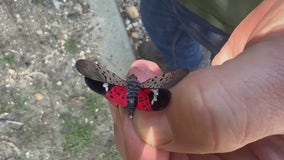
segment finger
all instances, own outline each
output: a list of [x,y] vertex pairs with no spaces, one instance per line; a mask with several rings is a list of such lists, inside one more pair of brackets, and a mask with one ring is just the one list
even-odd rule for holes
[[165,151],[160,150],[156,148],[144,143],[137,135],[133,127],[133,124],[132,119],[129,118],[126,110],[122,108],[119,108],[120,122],[122,123],[116,123],[115,128],[115,138],[118,149],[124,159],[129,160],[135,159],[140,160],[148,159],[157,160],[169,160],[169,153]]
[[163,74],[161,70],[157,64],[153,62],[145,60],[138,60],[131,64],[128,74],[129,75],[133,74],[136,75],[139,81],[139,82],[143,82],[149,79],[150,78],[154,77],[158,75],[162,75]]
[[142,160],[146,159],[161,160],[169,160],[169,152],[161,150],[158,149],[154,147],[143,142],[137,135],[134,128],[133,127],[133,123],[132,119],[129,119],[128,114],[126,110],[121,109],[120,111],[121,111],[122,122],[119,129],[120,135],[120,137],[116,137],[120,143],[121,144],[120,151],[123,155],[124,159],[129,159],[129,160],[133,159]]

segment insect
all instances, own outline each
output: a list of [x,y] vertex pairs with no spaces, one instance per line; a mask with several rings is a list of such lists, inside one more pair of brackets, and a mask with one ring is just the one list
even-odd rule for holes
[[133,115],[136,108],[142,111],[159,111],[165,108],[169,104],[171,97],[171,93],[168,89],[172,87],[184,77],[188,74],[188,70],[182,69],[164,74],[150,79],[142,83],[139,82],[134,74],[129,76],[126,80],[122,79],[114,73],[108,70],[104,67],[91,61],[87,60],[78,60],[76,63],[76,68],[81,74],[85,76],[85,81],[88,87],[94,91],[102,95],[106,98],[111,102],[120,106],[124,107],[128,110],[128,114],[129,118],[133,118]]

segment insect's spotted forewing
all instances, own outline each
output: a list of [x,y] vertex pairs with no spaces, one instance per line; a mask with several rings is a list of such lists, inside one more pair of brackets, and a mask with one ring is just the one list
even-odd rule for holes
[[105,82],[112,84],[121,86],[125,86],[126,85],[126,81],[122,79],[114,73],[108,70],[104,67],[91,61],[87,60],[78,60],[76,63],[76,67],[79,72],[86,77],[90,78],[90,79],[98,81]]
[[183,78],[188,74],[188,70],[184,69],[180,69],[175,71],[169,72],[160,76],[152,77],[154,78],[149,79],[141,84],[141,87],[144,88],[170,88],[174,86],[176,84]]
[[125,84],[126,86],[126,81],[122,79],[118,76],[104,67],[91,61],[87,60],[78,60],[76,63],[76,67],[79,72],[83,75],[85,76],[85,81],[88,87],[94,91],[102,95],[107,98],[111,102],[121,106],[126,106],[127,104],[126,94],[127,90]]

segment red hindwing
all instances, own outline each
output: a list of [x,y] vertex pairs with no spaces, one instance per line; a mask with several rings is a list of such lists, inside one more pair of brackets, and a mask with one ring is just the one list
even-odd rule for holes
[[126,107],[127,105],[127,99],[126,94],[127,96],[127,90],[126,86],[118,86],[117,85],[113,86],[107,93],[106,91],[105,97],[110,101],[113,103],[114,103],[121,106]]
[[143,111],[151,111],[153,110],[151,105],[150,102],[149,93],[150,95],[151,89],[149,88],[143,88],[139,90],[138,94],[137,105],[137,109]]

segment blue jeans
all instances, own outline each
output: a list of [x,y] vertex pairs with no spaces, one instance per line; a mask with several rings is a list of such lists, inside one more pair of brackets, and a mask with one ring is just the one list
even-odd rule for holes
[[166,63],[170,65],[174,69],[182,68],[186,68],[192,70],[196,69],[200,63],[202,59],[202,55],[200,49],[200,44],[207,48],[212,53],[211,58],[213,58],[219,51],[227,40],[229,36],[229,34],[215,27],[197,15],[183,7],[177,0],[141,0],[141,4],[140,6],[142,21],[151,39],[160,52]]

